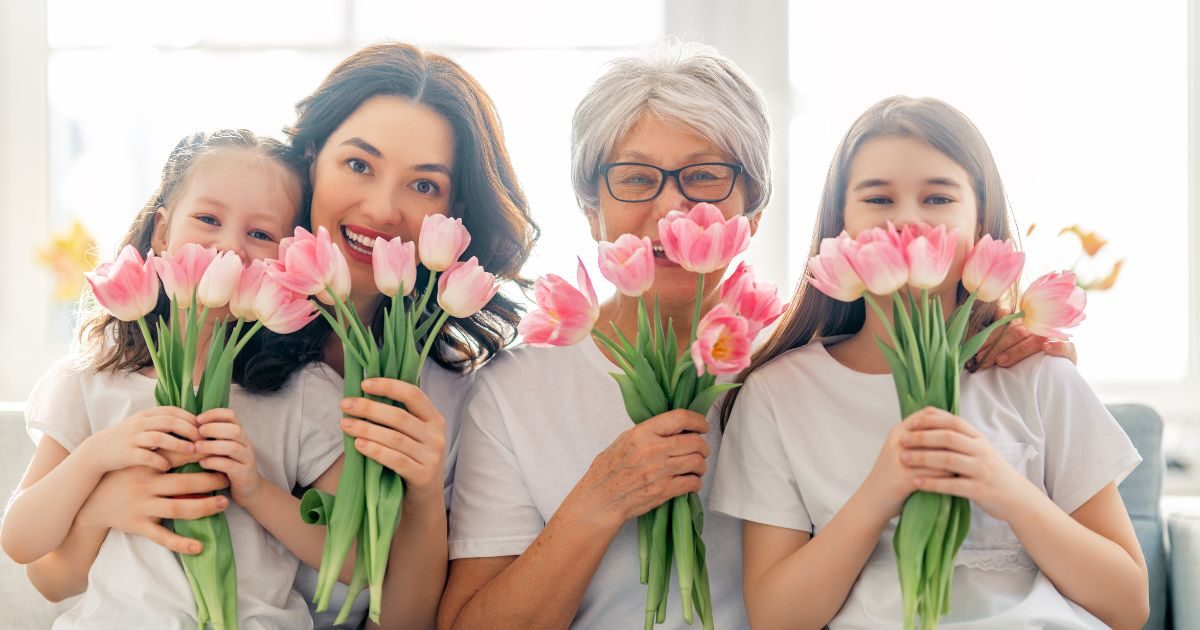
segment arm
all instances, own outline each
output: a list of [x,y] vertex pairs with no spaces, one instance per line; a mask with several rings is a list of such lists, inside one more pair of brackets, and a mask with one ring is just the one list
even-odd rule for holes
[[162,525],[160,521],[165,518],[193,519],[221,512],[229,501],[223,496],[182,499],[171,498],[180,495],[210,493],[227,486],[228,482],[223,475],[208,473],[162,473],[149,467],[139,466],[106,473],[84,504],[61,545],[38,560],[26,565],[27,576],[42,595],[52,602],[82,593],[87,587],[88,573],[110,528],[146,537],[177,553],[198,553],[202,548],[201,542],[179,536]]
[[[698,414],[677,409],[654,417],[626,431],[596,458],[583,478],[577,483],[539,535],[519,557],[455,559],[439,613],[439,628],[516,627],[568,627],[600,562],[624,522],[650,510],[673,497],[700,490],[709,448],[701,433],[708,432],[708,423]],[[538,592],[539,598],[528,597],[529,592]]]
[[905,445],[914,448],[904,456],[911,464],[949,472],[955,476],[936,479],[917,479],[918,488],[972,499],[992,517],[1008,522],[1027,552],[1063,595],[1076,602],[1112,628],[1141,628],[1149,614],[1148,577],[1137,538],[1114,483],[1110,483],[1069,516],[1027,479],[1004,461],[976,429],[958,417],[947,414],[924,420],[919,430],[908,437]]
[[[748,617],[753,627],[824,627],[838,613],[890,520],[900,514],[905,500],[916,488],[914,480],[919,474],[937,478],[945,474],[927,469],[910,468],[901,463],[902,441],[921,417],[945,413],[933,408],[917,412],[891,429],[873,468],[863,483],[819,534],[812,537],[806,532],[746,521],[743,533],[744,598]],[[807,594],[802,598],[795,597],[800,592]]]
[[26,564],[44,556],[63,542],[80,508],[106,472],[136,465],[150,466],[165,471],[171,466],[166,457],[153,451],[157,449],[187,454],[194,450],[191,441],[172,436],[172,432],[190,439],[197,435],[195,426],[189,422],[191,415],[174,407],[159,407],[141,412],[88,437],[72,453],[47,435],[41,440],[17,492],[10,503],[0,536],[0,544],[15,562]]

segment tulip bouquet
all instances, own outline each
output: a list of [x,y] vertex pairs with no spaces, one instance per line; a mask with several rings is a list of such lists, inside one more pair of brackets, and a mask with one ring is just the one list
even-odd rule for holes
[[[144,261],[136,248],[127,245],[113,263],[105,263],[85,275],[99,304],[120,321],[137,322],[148,348],[157,376],[155,396],[158,405],[178,407],[194,414],[228,405],[234,358],[262,326],[284,335],[303,327],[317,315],[308,298],[283,289],[265,276],[267,263],[258,259],[246,268],[237,255],[188,243],[175,253],[165,252],[158,258],[151,251]],[[226,516],[220,513],[194,520],[173,520],[173,530],[203,543],[202,553],[180,557],[197,606],[197,619],[202,629],[210,622],[215,628],[232,629],[238,625],[236,569]],[[194,385],[199,333],[211,310],[225,308],[237,321],[230,327],[223,321],[213,328],[198,386]],[[160,298],[160,282],[170,302],[170,318],[156,320],[153,334],[145,319],[155,308]],[[175,468],[172,472],[197,472],[203,470],[197,462]],[[246,323],[255,322],[246,330]]]
[[[658,223],[663,252],[668,259],[699,276],[689,344],[680,353],[671,319],[664,326],[657,298],[651,315],[642,296],[654,283],[655,253],[650,239],[626,234],[599,245],[599,266],[602,274],[624,295],[638,298],[638,332],[633,343],[614,325],[615,339],[594,326],[599,316],[597,297],[581,260],[578,266],[578,289],[554,274],[536,281],[535,298],[538,308],[523,319],[518,329],[527,343],[540,346],[567,346],[592,337],[609,350],[622,372],[613,373],[629,417],[636,424],[672,409],[688,409],[705,415],[719,395],[737,385],[715,383],[718,375],[734,375],[749,364],[751,344],[758,332],[781,314],[783,308],[772,285],[756,282],[749,266],[742,264],[720,289],[721,302],[701,317],[704,275],[724,268],[749,245],[749,222],[743,215],[727,221],[716,207],[702,202],[687,213],[672,211]],[[704,511],[698,496],[693,493],[673,499],[638,518],[640,581],[648,585],[645,628],[664,622],[672,557],[678,573],[684,620],[690,624],[696,611],[706,629],[714,627],[702,532]]]
[[[422,367],[448,317],[469,318],[485,306],[498,290],[494,275],[483,270],[476,258],[458,261],[470,242],[470,235],[459,220],[431,214],[423,220],[418,245],[395,238],[376,238],[371,249],[373,273],[378,290],[390,301],[383,315],[382,340],[378,341],[347,300],[351,286],[348,263],[323,227],[314,235],[298,227],[295,237],[281,242],[280,262],[272,265],[268,273],[283,286],[300,293],[315,295],[320,302],[333,308],[318,307],[341,341],[344,353],[344,396],[363,397],[361,383],[366,378],[385,377],[419,385]],[[302,499],[301,512],[307,522],[329,526],[315,596],[318,612],[327,609],[338,575],[351,546],[357,541],[354,569],[349,591],[335,622],[340,625],[346,619],[359,592],[370,587],[370,618],[377,622],[381,608],[382,586],[393,537],[400,520],[405,485],[400,475],[358,452],[351,436],[344,436],[344,461],[336,496],[311,488]],[[422,265],[429,271],[425,288],[416,293],[418,250]],[[380,402],[396,404],[388,399],[371,397]]]
[[[974,303],[995,301],[1014,286],[1022,271],[1024,257],[1010,241],[1000,242],[987,235],[975,243],[965,260],[960,281],[970,295],[945,318],[941,300],[929,297],[929,290],[942,284],[953,265],[958,245],[957,229],[947,232],[945,226],[909,225],[898,231],[890,222],[886,228],[873,228],[852,239],[846,233],[821,241],[818,255],[809,260],[810,285],[823,293],[844,303],[863,298],[887,328],[888,340],[875,339],[891,367],[903,418],[929,405],[958,414],[961,371],[995,329],[1019,317],[1031,333],[1054,339],[1068,338],[1061,330],[1081,323],[1086,297],[1070,272],[1048,274],[1036,280],[1022,295],[1019,311],[1002,318],[967,339],[966,332]],[[919,613],[923,629],[936,628],[940,617],[948,612],[954,560],[970,526],[970,505],[966,499],[919,491],[907,498],[893,539],[905,610],[905,628],[912,629]],[[872,296],[890,295],[893,301],[890,319]]]

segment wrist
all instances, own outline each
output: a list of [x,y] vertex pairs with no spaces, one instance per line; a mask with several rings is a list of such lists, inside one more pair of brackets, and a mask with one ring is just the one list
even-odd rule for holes
[[580,486],[576,486],[568,495],[556,511],[551,520],[563,523],[573,531],[578,531],[589,537],[610,541],[630,517],[617,510],[615,504],[590,500],[590,493],[582,490]]

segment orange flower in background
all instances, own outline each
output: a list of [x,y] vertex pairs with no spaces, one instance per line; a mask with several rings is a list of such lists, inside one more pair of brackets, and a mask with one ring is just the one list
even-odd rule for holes
[[1125,260],[1121,259],[1116,262],[1105,277],[1101,279],[1092,281],[1079,280],[1079,286],[1086,291],[1104,291],[1112,288],[1117,280]]
[[56,282],[55,299],[64,302],[74,301],[82,292],[84,284],[84,273],[92,270],[96,265],[96,244],[93,237],[78,219],[74,219],[66,230],[52,234],[50,240],[37,251],[37,262],[47,268],[55,275]]
[[1088,256],[1095,256],[1108,242],[1095,232],[1086,231],[1076,224],[1062,229],[1059,233],[1059,236],[1069,233],[1076,235],[1079,239],[1082,246],[1085,252]]

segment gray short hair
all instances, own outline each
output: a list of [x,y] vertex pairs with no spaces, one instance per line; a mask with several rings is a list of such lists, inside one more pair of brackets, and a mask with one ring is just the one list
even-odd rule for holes
[[766,205],[771,193],[770,149],[770,126],[766,103],[761,93],[737,66],[710,46],[696,43],[667,42],[648,55],[616,59],[590,89],[578,106],[573,117],[571,138],[573,187],[581,208],[596,208],[598,204],[598,173],[601,163],[631,127],[646,113],[652,113],[665,120],[676,121],[696,130],[744,166],[747,185],[747,214],[752,214]]

